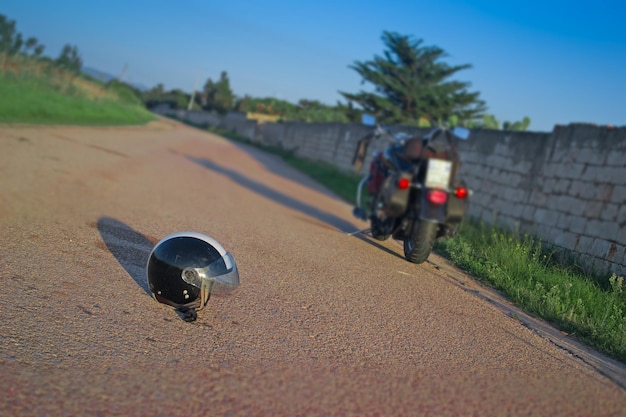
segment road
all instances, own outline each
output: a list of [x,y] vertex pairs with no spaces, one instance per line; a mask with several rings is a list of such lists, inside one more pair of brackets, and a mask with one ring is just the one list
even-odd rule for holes
[[[421,266],[403,260],[401,247],[396,241],[377,242],[351,232],[367,226],[351,216],[351,207],[271,155],[174,122],[161,120],[142,127],[100,127],[0,126],[0,393],[0,416],[574,416],[626,416],[625,368],[571,342],[549,327],[531,320],[434,254]],[[167,234],[188,230],[209,234],[233,254],[240,271],[241,287],[229,296],[213,296],[195,323],[184,322],[169,308],[150,297],[143,269],[152,246]]]

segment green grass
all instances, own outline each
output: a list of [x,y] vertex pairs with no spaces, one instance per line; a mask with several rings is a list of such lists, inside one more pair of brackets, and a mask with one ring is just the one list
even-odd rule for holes
[[10,71],[0,72],[0,123],[66,124],[79,125],[117,125],[142,124],[155,119],[153,115],[141,105],[120,97],[114,92],[108,92],[101,87],[94,85],[91,91],[86,88],[91,87],[86,80],[61,77],[46,73],[36,75],[30,72],[16,74]]
[[472,222],[465,222],[458,238],[444,239],[437,243],[436,249],[458,266],[483,282],[499,290],[517,305],[529,313],[552,323],[561,329],[576,336],[580,340],[626,363],[626,291],[622,277],[612,276],[603,284],[596,279],[581,273],[573,266],[566,266],[555,261],[549,249],[543,247],[540,241],[526,235],[517,236],[490,226],[479,225]]
[[[518,236],[493,227],[467,221],[462,224],[458,238],[442,239],[437,242],[435,250],[480,281],[500,291],[524,311],[536,317],[542,318],[594,348],[626,363],[626,290],[622,277],[613,276],[602,281],[579,272],[574,265],[569,266],[557,261],[554,253],[530,236]],[[359,179],[356,175],[347,174],[330,165],[316,163],[300,158],[279,148],[271,148],[253,144],[260,148],[278,155],[291,165],[309,175],[351,203],[355,203],[357,186]],[[251,143],[248,139],[223,130],[209,129],[215,133],[240,142]]]

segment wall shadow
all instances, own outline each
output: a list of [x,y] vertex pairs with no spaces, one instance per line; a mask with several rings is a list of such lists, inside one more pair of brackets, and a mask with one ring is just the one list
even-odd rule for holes
[[[259,148],[255,146],[231,140],[231,144],[236,147],[245,152],[265,167],[270,172],[281,177],[286,178],[303,186],[326,195],[332,198],[341,200],[342,199],[329,189],[306,174],[296,169],[286,162],[279,156]],[[356,196],[356,188],[355,193]]]
[[152,296],[145,275],[145,269],[149,255],[156,242],[154,242],[124,223],[114,218],[103,216],[98,219],[97,224],[97,228],[103,241],[108,249],[111,253],[132,278],[148,295]]
[[206,159],[198,158],[187,156],[189,160],[203,167],[227,177],[250,190],[264,197],[280,204],[284,206],[298,211],[302,213],[334,227],[345,233],[350,233],[357,230],[354,225],[341,218],[293,198],[247,177],[236,171],[226,168]]

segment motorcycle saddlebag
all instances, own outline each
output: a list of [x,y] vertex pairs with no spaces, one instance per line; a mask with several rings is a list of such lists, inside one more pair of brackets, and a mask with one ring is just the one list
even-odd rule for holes
[[455,194],[449,194],[448,199],[446,214],[446,223],[451,224],[455,224],[460,223],[463,219],[467,211],[468,205],[468,198],[462,199],[458,198]]
[[407,209],[409,198],[410,188],[402,189],[398,188],[398,182],[402,177],[410,181],[412,175],[408,173],[399,172],[389,176],[383,186],[384,202],[384,211],[387,216],[394,217],[398,217],[404,214]]

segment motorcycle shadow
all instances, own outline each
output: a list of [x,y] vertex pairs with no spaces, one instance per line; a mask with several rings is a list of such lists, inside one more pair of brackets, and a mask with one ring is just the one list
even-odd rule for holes
[[[399,258],[405,261],[405,257],[401,254],[383,245],[377,241],[373,239],[373,237],[365,232],[353,233],[352,236],[357,238],[362,241],[382,251]],[[394,244],[398,244],[398,242],[391,238],[383,242],[394,242]]]

